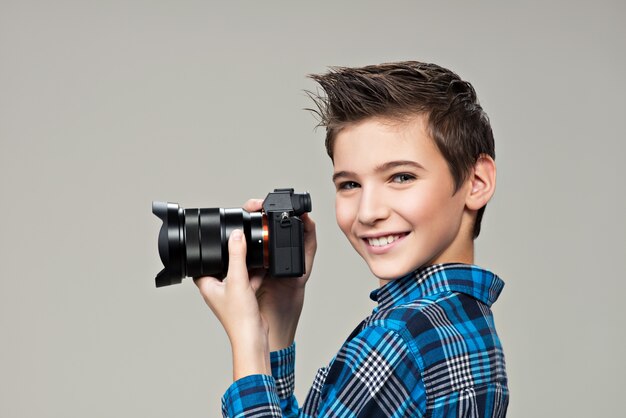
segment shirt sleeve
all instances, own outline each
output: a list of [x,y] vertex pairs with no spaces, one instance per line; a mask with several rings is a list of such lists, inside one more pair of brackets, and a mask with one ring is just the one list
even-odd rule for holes
[[270,353],[272,376],[262,374],[247,376],[234,382],[227,390],[222,399],[222,413],[224,417],[243,418],[250,416],[261,417],[297,417],[299,412],[297,402],[294,395],[295,376],[295,343],[289,347]]

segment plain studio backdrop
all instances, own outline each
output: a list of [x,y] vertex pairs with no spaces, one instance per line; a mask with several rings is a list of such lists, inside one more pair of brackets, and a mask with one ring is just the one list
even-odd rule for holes
[[305,75],[324,71],[330,66],[353,66],[412,59],[442,64],[473,83],[493,125],[497,148],[498,190],[486,213],[475,261],[499,274],[507,284],[494,308],[497,327],[505,349],[511,395],[509,417],[567,417],[622,416],[626,345],[624,290],[626,247],[624,152],[626,7],[622,1],[484,2],[353,1],[349,2],[74,1],[0,0],[0,417],[218,417],[221,395],[231,382],[231,359],[226,335],[188,278],[180,285],[155,289],[154,276],[161,268],[156,242],[160,222],[151,213],[151,200],[179,202],[183,207],[239,207],[249,197],[263,197],[276,186],[311,192],[319,240],[319,249],[298,333],[297,396],[302,403],[317,368],[327,364],[350,331],[374,306],[367,296],[378,283],[335,225],[332,167],[323,147],[324,132],[305,108],[312,105],[303,90],[317,88]]

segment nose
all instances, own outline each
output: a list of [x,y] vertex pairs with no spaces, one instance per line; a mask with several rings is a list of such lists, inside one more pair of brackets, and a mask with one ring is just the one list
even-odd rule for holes
[[382,220],[386,219],[389,214],[389,208],[383,196],[375,190],[371,188],[367,189],[363,186],[360,199],[357,218],[360,223],[366,225],[373,225]]

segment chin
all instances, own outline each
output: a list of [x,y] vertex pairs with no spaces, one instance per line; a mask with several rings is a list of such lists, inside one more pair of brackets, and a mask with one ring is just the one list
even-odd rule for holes
[[403,268],[396,265],[394,266],[389,266],[373,265],[369,265],[370,270],[379,280],[388,281],[392,281],[408,274],[417,269],[417,267],[407,267]]

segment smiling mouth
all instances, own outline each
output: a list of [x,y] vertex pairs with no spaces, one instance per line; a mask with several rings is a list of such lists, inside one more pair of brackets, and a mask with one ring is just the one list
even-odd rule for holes
[[380,247],[388,245],[398,240],[407,234],[396,234],[392,235],[370,238],[366,238],[365,240],[370,246],[375,247]]

